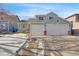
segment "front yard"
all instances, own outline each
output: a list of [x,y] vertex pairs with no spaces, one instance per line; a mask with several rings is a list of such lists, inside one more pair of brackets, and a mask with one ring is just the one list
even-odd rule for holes
[[[28,56],[79,56],[79,36],[55,36],[41,37],[35,37],[31,39],[33,40],[28,40],[28,36],[26,34],[20,33],[17,33],[13,34],[7,34],[3,35],[5,34],[0,35],[0,56],[13,56],[17,54],[18,55],[22,55],[21,56],[23,55]],[[26,41],[26,45],[25,43]],[[17,53],[18,50],[18,54]]]
[[11,56],[16,55],[16,51],[25,43],[27,38],[26,35],[27,34],[18,33],[16,34],[8,34],[2,35],[4,34],[0,35],[0,56]]
[[42,37],[36,37],[35,39],[35,37],[31,40],[29,40],[22,50],[19,52],[19,55],[25,55],[28,56],[28,55],[32,56],[30,55],[35,56],[39,55],[42,56],[74,56],[72,55],[77,56],[75,55],[79,56],[79,36],[47,36],[49,37],[44,37],[40,38]]

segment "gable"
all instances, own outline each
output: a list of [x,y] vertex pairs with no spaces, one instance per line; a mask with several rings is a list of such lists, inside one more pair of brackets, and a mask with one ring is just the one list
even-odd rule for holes
[[[51,12],[45,15],[36,15],[36,18],[34,19],[29,20],[31,21],[38,22],[51,23],[69,23],[69,22],[55,14],[56,13]],[[39,17],[45,17],[43,19],[45,20],[39,20]]]
[[49,15],[55,16],[59,16],[53,12],[51,12],[46,15],[50,16]]
[[[46,16],[48,21],[46,22],[55,23],[70,23],[64,19],[60,17],[56,14],[52,12],[50,14],[49,12]],[[52,17],[52,19],[49,18]]]

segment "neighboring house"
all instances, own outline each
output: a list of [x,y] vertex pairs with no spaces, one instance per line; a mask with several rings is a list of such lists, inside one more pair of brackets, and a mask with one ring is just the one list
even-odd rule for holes
[[72,34],[77,35],[79,35],[79,14],[76,14],[72,15],[66,18],[66,20],[67,20],[72,23]]
[[0,21],[0,32],[3,32],[8,31],[8,27],[7,29],[8,25],[8,22],[4,21]]
[[1,11],[0,14],[0,29],[1,31],[10,32],[16,32],[17,30],[17,22],[19,22],[20,21],[18,17],[19,16],[13,15],[9,15],[8,13],[4,12]]
[[36,15],[36,17],[34,18],[30,18],[28,21],[30,25],[30,29],[31,35],[45,35],[43,34],[52,35],[66,35],[71,34],[71,24],[67,21],[63,19],[56,14],[52,12],[49,13],[44,15]]
[[21,21],[17,23],[18,27],[18,32],[28,32],[29,31],[29,27],[27,23],[27,21]]

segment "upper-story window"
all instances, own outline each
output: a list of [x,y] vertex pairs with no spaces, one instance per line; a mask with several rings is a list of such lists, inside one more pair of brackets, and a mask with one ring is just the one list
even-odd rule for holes
[[39,20],[44,20],[44,18],[43,17],[39,17]]
[[56,21],[59,22],[59,20]]
[[49,17],[49,20],[53,19],[53,17]]

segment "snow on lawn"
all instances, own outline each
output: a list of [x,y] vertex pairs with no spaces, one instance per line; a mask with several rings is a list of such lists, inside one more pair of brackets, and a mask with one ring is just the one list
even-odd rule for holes
[[26,34],[19,33],[17,34],[9,34],[1,35],[0,40],[0,56],[10,56],[11,54],[11,56],[15,55],[17,50],[25,43],[27,38]]

